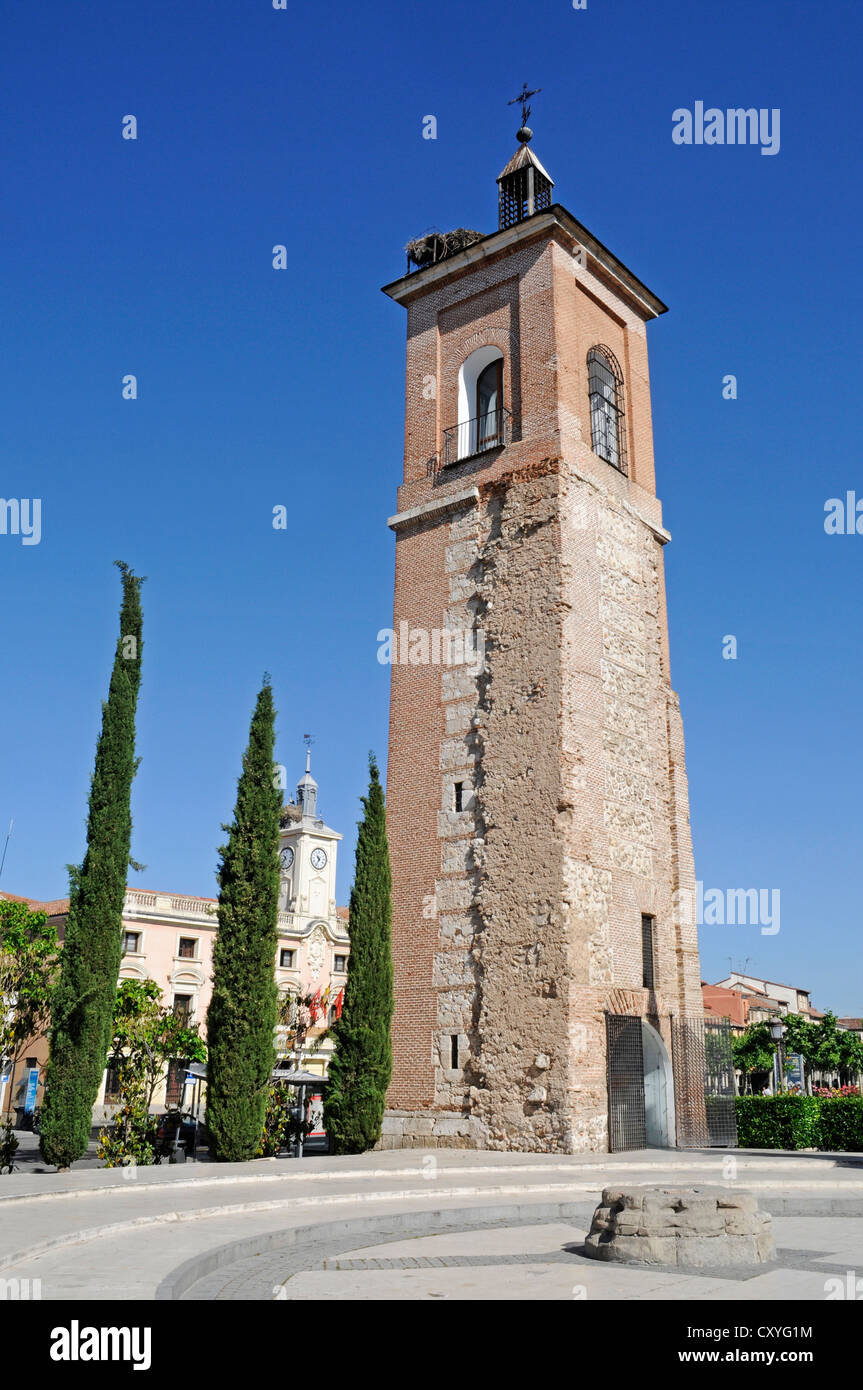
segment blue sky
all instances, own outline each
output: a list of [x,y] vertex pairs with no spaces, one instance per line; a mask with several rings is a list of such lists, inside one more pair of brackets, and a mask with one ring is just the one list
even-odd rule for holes
[[[343,833],[339,899],[346,901],[368,748],[386,759],[388,672],[376,662],[376,632],[391,622],[393,539],[385,524],[401,474],[404,316],[378,289],[404,271],[403,243],[430,227],[496,227],[495,177],[515,148],[513,96],[525,80],[543,89],[533,106],[534,147],[556,181],[556,196],[672,307],[649,331],[659,491],[674,540],[666,552],[673,679],[684,710],[697,873],[707,887],[781,889],[781,931],[707,926],[702,933],[703,975],[714,980],[749,957],[752,972],[811,988],[819,1007],[863,1013],[859,957],[862,536],[825,536],[824,501],[863,486],[857,419],[861,368],[859,6],[847,3],[590,0],[584,12],[564,0],[473,0],[468,13],[384,3],[272,8],[271,0],[130,6],[54,1],[7,8],[2,18],[3,370],[0,379],[3,496],[43,499],[41,544],[0,535],[0,828],[16,818],[2,887],[46,899],[66,892],[65,863],[81,858],[88,782],[113,647],[120,591],[116,557],[148,576],[133,855],[148,866],[140,885],[208,896],[260,675],[271,670],[279,714],[279,759],[300,776],[303,732],[312,730],[321,813]],[[673,144],[672,111],[696,103],[781,109],[781,151]],[[289,270],[272,270],[273,244],[288,246]],[[272,530],[272,506],[288,507],[288,531]],[[126,113],[139,119],[137,142],[120,138]],[[137,375],[138,400],[121,399],[124,374]],[[722,400],[722,377],[738,376],[738,400]],[[721,659],[724,635],[738,637],[738,660]],[[421,139],[424,115],[437,116],[437,140]]]

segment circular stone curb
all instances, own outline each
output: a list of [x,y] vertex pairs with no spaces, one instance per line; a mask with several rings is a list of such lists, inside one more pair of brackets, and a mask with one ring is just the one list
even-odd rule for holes
[[323,1193],[302,1197],[295,1193],[263,1200],[185,1209],[171,1209],[115,1222],[77,1229],[39,1241],[25,1248],[0,1255],[0,1270],[26,1263],[43,1254],[55,1252],[59,1249],[167,1223],[181,1223],[271,1211],[324,1208],[348,1205],[361,1206],[376,1203],[403,1203],[473,1197],[478,1199],[508,1196],[573,1192],[591,1194],[597,1191],[595,1185],[562,1181],[552,1183],[487,1185],[370,1191],[354,1190],[344,1193]]
[[176,1268],[157,1288],[154,1298],[159,1301],[176,1301],[204,1277],[260,1254],[284,1253],[296,1267],[289,1274],[306,1268],[310,1257],[314,1259],[331,1257],[364,1241],[364,1237],[402,1239],[442,1234],[448,1231],[484,1230],[517,1225],[545,1224],[559,1220],[571,1220],[587,1225],[593,1208],[593,1202],[528,1203],[477,1208],[441,1208],[423,1212],[416,1211],[342,1220],[270,1232],[236,1241],[192,1258]]
[[[491,1205],[480,1208],[438,1208],[425,1211],[410,1211],[339,1220],[272,1231],[234,1241],[190,1258],[170,1273],[159,1285],[154,1296],[157,1300],[178,1300],[199,1281],[223,1268],[260,1255],[283,1252],[297,1272],[308,1267],[308,1259],[329,1258],[344,1251],[346,1239],[350,1248],[367,1242],[353,1238],[391,1236],[396,1239],[439,1234],[452,1230],[479,1230],[501,1226],[540,1224],[561,1219],[581,1221],[587,1232],[596,1201],[581,1199],[555,1203],[526,1203]],[[774,1216],[863,1218],[863,1196],[847,1199],[763,1198],[763,1209]],[[298,1258],[290,1260],[291,1252]]]

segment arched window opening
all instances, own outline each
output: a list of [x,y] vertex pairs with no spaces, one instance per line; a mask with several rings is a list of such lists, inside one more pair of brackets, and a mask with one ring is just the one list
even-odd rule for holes
[[477,447],[480,450],[496,446],[502,441],[502,373],[503,359],[499,357],[487,365],[477,378],[476,393]]
[[589,392],[592,448],[594,452],[624,474],[628,472],[627,466],[622,373],[616,358],[606,346],[595,346],[588,352]]
[[444,463],[453,463],[479,453],[505,444],[508,413],[503,404],[503,355],[499,347],[488,346],[477,349],[466,358],[459,371],[458,384],[458,424],[444,431]]

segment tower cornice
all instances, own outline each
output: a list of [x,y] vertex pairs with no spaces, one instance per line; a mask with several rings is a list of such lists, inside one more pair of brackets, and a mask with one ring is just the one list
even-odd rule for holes
[[382,292],[399,303],[407,303],[416,296],[459,276],[476,264],[535,238],[547,237],[557,232],[575,248],[582,248],[617,286],[646,321],[667,312],[668,306],[661,300],[621,261],[561,204],[554,204],[546,210],[524,219],[511,227],[491,233],[443,260],[405,275],[382,287]]

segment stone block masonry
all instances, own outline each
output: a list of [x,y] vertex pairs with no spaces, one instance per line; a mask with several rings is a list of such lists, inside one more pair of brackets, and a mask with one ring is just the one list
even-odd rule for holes
[[583,1252],[589,1257],[610,1262],[716,1268],[763,1263],[775,1259],[776,1254],[770,1214],[759,1211],[755,1195],[716,1188],[635,1188],[603,1190],[601,1205],[596,1209]]

